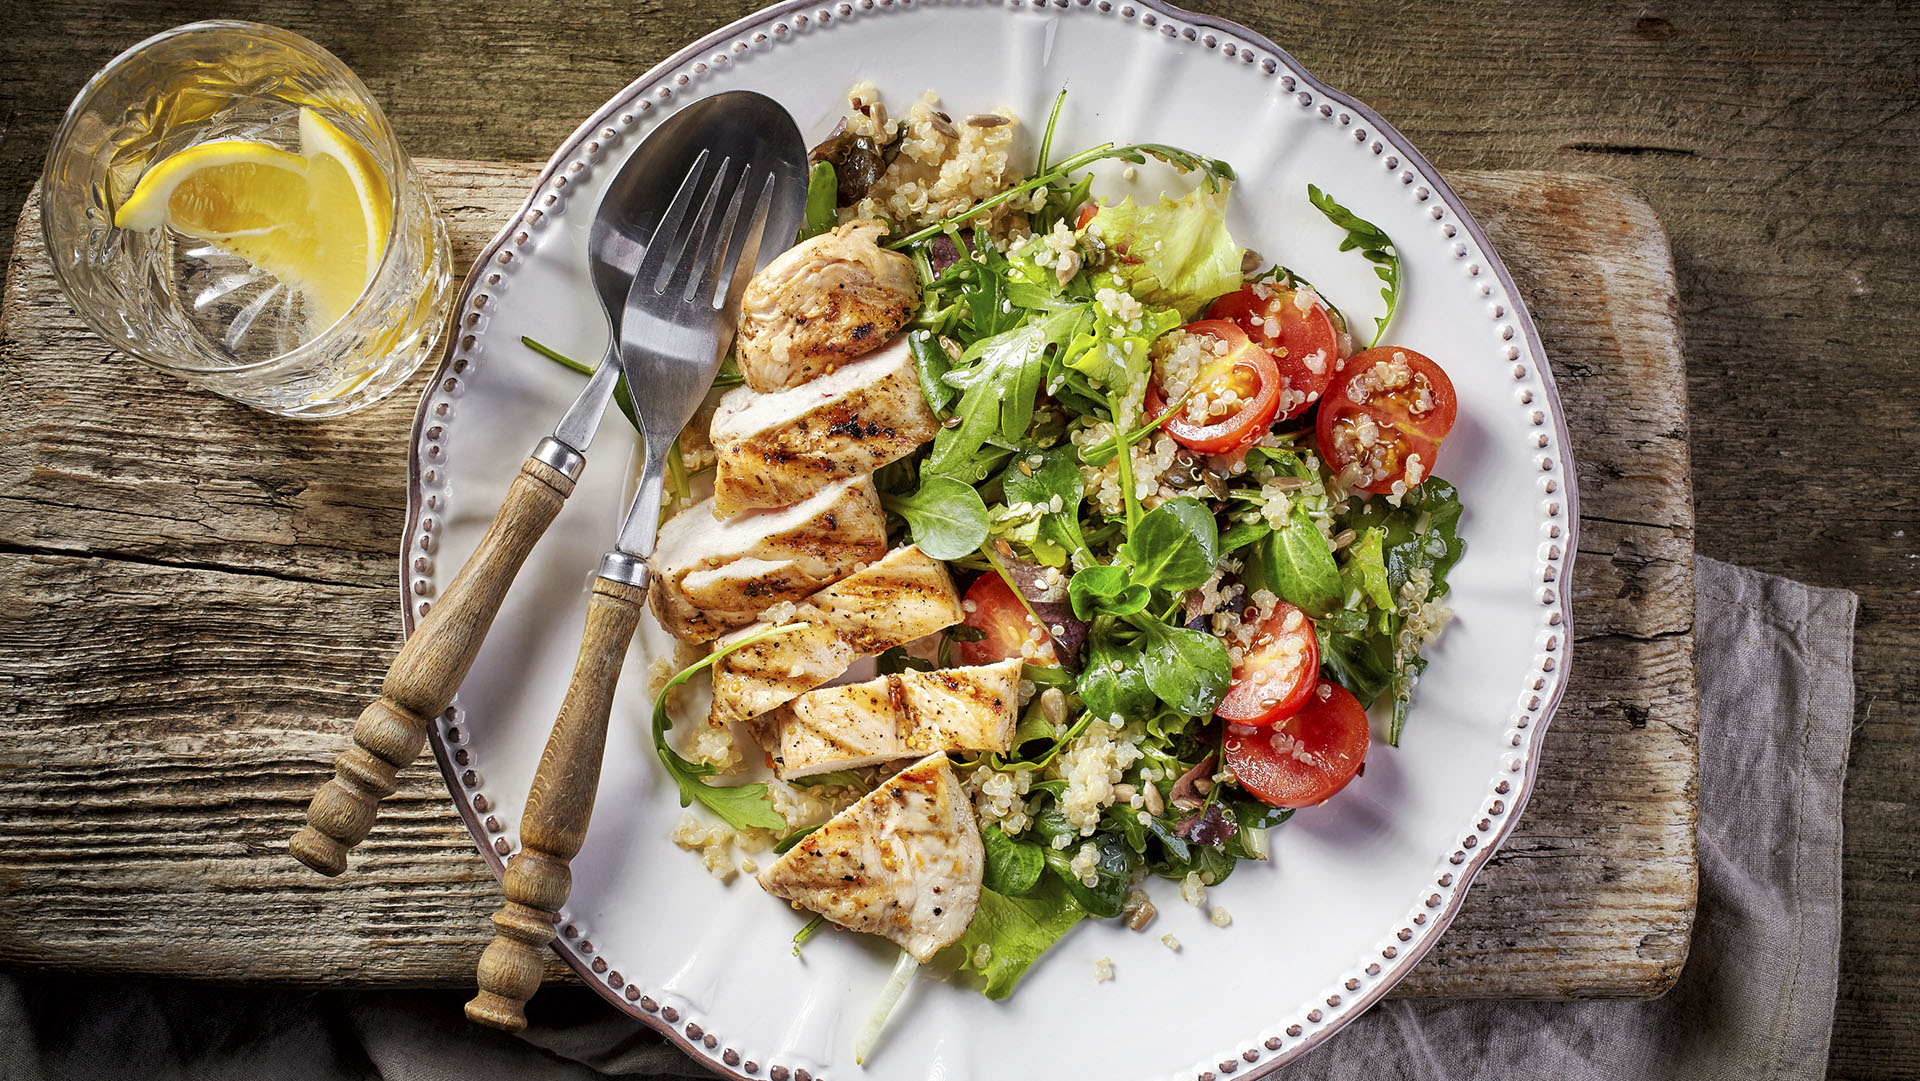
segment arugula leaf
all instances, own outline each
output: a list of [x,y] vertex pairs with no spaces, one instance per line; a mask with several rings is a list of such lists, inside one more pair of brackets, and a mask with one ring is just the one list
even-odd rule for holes
[[1127,260],[1116,263],[1115,271],[1135,297],[1152,306],[1175,309],[1183,320],[1191,320],[1211,300],[1241,287],[1244,250],[1234,242],[1226,224],[1227,184],[1209,178],[1178,200],[1162,198],[1157,204],[1142,207],[1130,199],[1100,208],[1087,226],[1087,232],[1112,248],[1124,248]]
[[958,960],[957,979],[996,1000],[1008,997],[1030,966],[1087,914],[1057,876],[1044,876],[1031,895],[1013,898],[983,887],[976,912],[965,934],[949,949]]
[[1207,632],[1169,627],[1162,622],[1135,618],[1141,634],[1145,680],[1158,698],[1177,711],[1190,716],[1206,716],[1213,712],[1228,686],[1231,664],[1225,646],[1217,637]]
[[1077,692],[1085,704],[1088,713],[1102,717],[1133,717],[1142,715],[1153,708],[1156,695],[1146,681],[1144,660],[1137,649],[1118,644],[1106,629],[1100,628],[1089,637],[1086,663],[1079,676]]
[[835,167],[832,162],[823,160],[813,165],[810,171],[805,200],[805,215],[799,240],[805,240],[833,229],[838,225],[836,208],[838,186]]
[[779,831],[786,829],[787,821],[773,808],[764,782],[732,786],[708,785],[703,778],[714,776],[718,771],[710,764],[696,764],[684,758],[667,743],[666,733],[673,725],[666,706],[670,692],[698,673],[735,651],[779,634],[789,633],[810,625],[803,622],[778,626],[749,636],[709,655],[679,672],[664,685],[655,700],[652,718],[652,736],[658,757],[678,787],[681,807],[685,807],[698,800],[737,830],[757,828]]
[[1132,582],[1175,592],[1200,587],[1212,575],[1219,560],[1218,531],[1212,513],[1195,498],[1183,496],[1165,501],[1143,516],[1117,554],[1133,567]]
[[1012,839],[997,825],[988,825],[980,831],[984,852],[984,888],[1009,896],[1028,894],[1038,883],[1047,864],[1041,845]]
[[1308,184],[1309,201],[1335,225],[1348,231],[1340,246],[1339,251],[1359,249],[1361,256],[1375,265],[1375,273],[1385,284],[1380,293],[1386,304],[1385,313],[1376,319],[1376,331],[1368,348],[1378,344],[1397,307],[1401,283],[1401,266],[1396,247],[1390,237],[1375,225],[1357,216],[1313,185]]
[[821,823],[797,828],[777,840],[772,849],[776,855],[783,854],[820,828]]
[[1020,442],[1032,420],[1036,397],[1044,380],[1046,351],[1060,344],[1069,335],[1084,306],[1076,305],[975,343],[966,350],[957,366],[945,376],[946,383],[963,391],[954,413],[962,423],[939,431],[922,474],[942,474],[965,480],[978,465],[978,456],[990,438],[997,436],[1010,446]]
[[[593,367],[571,358],[528,336],[522,336],[521,343],[531,350],[579,374],[590,376],[595,372]],[[636,431],[640,430],[639,422],[625,376],[621,375],[616,383],[614,398],[615,404]],[[721,374],[733,362],[730,354]],[[737,377],[737,366],[734,370]]]
[[928,330],[912,330],[908,335],[909,349],[915,360],[921,390],[930,407],[937,413],[945,412],[957,392],[943,380],[953,364],[951,359],[938,342],[934,333]]
[[[1097,832],[1092,836],[1061,850],[1048,846],[1042,850],[1046,864],[1065,884],[1069,893],[1091,916],[1109,918],[1121,915],[1130,885],[1136,856],[1119,838],[1108,832]],[[1082,844],[1093,844],[1098,854],[1095,869],[1096,883],[1089,887],[1077,877],[1071,868],[1071,862]]]
[[917,491],[909,496],[890,496],[882,499],[886,508],[906,519],[916,544],[928,555],[941,560],[958,559],[977,551],[986,538],[989,527],[989,515],[983,500],[976,488],[949,477],[925,475]]
[[859,772],[852,769],[845,769],[818,773],[792,779],[789,783],[797,787],[809,787],[832,786],[839,787],[861,785],[863,780]]
[[1242,576],[1250,592],[1266,589],[1318,619],[1337,608],[1344,593],[1338,568],[1326,539],[1303,507],[1295,506],[1285,529],[1274,532],[1260,542],[1247,563]]

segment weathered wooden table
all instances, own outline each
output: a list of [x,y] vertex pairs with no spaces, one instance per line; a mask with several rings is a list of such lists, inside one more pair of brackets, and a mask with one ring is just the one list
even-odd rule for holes
[[[326,881],[291,861],[284,843],[399,641],[395,548],[404,509],[404,448],[416,393],[333,423],[287,423],[225,403],[116,356],[78,321],[52,282],[30,198],[0,298],[0,667],[11,700],[0,721],[0,962],[114,973],[276,981],[466,985],[498,895],[429,761],[410,768],[347,876]],[[1695,898],[1692,518],[1671,263],[1664,234],[1646,204],[1617,182],[1548,173],[1467,173],[1451,178],[1506,258],[1536,317],[1563,391],[1581,480],[1582,544],[1576,572],[1574,680],[1549,735],[1538,788],[1516,833],[1475,884],[1464,911],[1401,993],[1530,997],[1649,997],[1665,992],[1685,958]],[[526,192],[533,166],[421,160],[449,216],[463,267]]]
[[[1913,343],[1920,334],[1920,184],[1920,9],[1897,0],[1757,7],[1741,0],[1622,4],[1576,0],[1411,6],[1391,0],[1192,0],[1189,6],[1232,16],[1281,44],[1317,75],[1376,107],[1445,171],[1539,169],[1607,174],[1643,191],[1672,236],[1683,338],[1700,552],[1858,593],[1856,732],[1846,787],[1845,919],[1830,1076],[1884,1079],[1920,1077],[1920,849],[1920,501],[1920,457],[1908,453],[1920,421]],[[62,112],[85,78],[125,46],[165,27],[214,15],[254,18],[308,34],[341,56],[374,90],[412,153],[472,158],[542,159],[593,107],[683,43],[755,8],[760,0],[541,3],[537,0],[389,0],[374,6],[319,0],[49,0],[10,11],[0,42],[0,251],[10,250],[14,220]],[[1,546],[11,557],[42,553],[57,590],[74,588],[60,562],[112,564],[132,584],[145,572],[202,586],[200,574],[279,600],[235,606],[232,619],[284,618],[303,589],[321,612],[383,612],[392,597],[391,544],[402,518],[383,492],[399,475],[358,437],[265,430],[260,439],[311,454],[356,454],[368,478],[279,496],[308,508],[299,529],[165,550],[141,535],[138,515],[119,516],[109,487],[61,538]],[[147,681],[162,678],[174,636],[202,633],[208,617],[154,611],[150,627],[106,626],[149,651],[110,670],[32,684],[67,703],[87,739],[107,749],[138,723],[165,731],[177,711]],[[273,480],[240,461],[225,490],[191,487],[196,451],[179,434],[136,429],[126,443],[141,455],[180,462],[166,510],[220,531]],[[309,533],[356,499],[366,505],[367,542],[332,553],[327,583],[269,579],[247,567],[312,577],[319,562]],[[330,721],[359,704],[349,665],[378,665],[387,648],[362,645],[352,654],[318,621],[306,652],[345,658],[326,684]],[[173,826],[123,811],[126,847],[144,852],[152,891],[182,875],[166,862]],[[305,693],[233,673],[214,685],[240,712],[290,709]],[[64,393],[139,406],[180,393],[145,373],[102,364],[122,385]],[[208,640],[209,656],[179,656],[188,679],[220,667],[211,650],[249,651],[251,639],[229,624]],[[224,813],[237,822],[300,788],[273,764],[265,798],[250,791]],[[211,754],[254,736],[182,727],[177,752]],[[46,725],[48,703],[20,703],[19,682],[0,682],[0,717]],[[27,648],[35,610],[0,610],[0,653]],[[455,844],[451,828],[408,819],[392,845]],[[278,839],[235,830],[227,851],[272,859]],[[205,878],[210,844],[188,830],[181,865]],[[224,406],[208,402],[187,431],[225,424]],[[1548,752],[1576,754],[1570,710]],[[389,908],[381,919],[396,940],[417,923]],[[320,722],[317,709],[279,716],[282,731]],[[197,796],[211,804],[236,790],[209,787]],[[27,385],[8,372],[0,392]],[[297,752],[321,758],[325,739]]]

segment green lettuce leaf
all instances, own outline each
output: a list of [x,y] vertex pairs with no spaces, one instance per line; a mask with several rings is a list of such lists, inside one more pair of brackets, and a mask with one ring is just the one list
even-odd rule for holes
[[[1029,967],[1087,914],[1057,875],[1045,875],[1028,896],[1010,897],[982,888],[978,908],[966,933],[949,949],[960,959],[956,979],[995,1000],[1008,997]],[[976,963],[981,946],[987,947],[984,963]]]
[[1122,253],[1113,268],[1135,297],[1148,305],[1175,309],[1183,320],[1191,320],[1210,300],[1241,287],[1243,249],[1235,243],[1228,230],[1225,218],[1229,185],[1210,178],[1178,200],[1167,199],[1142,207],[1129,198],[1118,204],[1100,208],[1088,225],[1088,232]]

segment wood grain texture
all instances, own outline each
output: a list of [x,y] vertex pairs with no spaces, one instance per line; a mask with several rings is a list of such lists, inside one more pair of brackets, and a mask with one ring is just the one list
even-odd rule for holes
[[[0,578],[0,685],[12,691],[0,728],[0,962],[101,971],[301,982],[461,984],[467,981],[497,895],[430,766],[404,771],[351,875],[326,883],[284,856],[283,841],[398,637],[391,551],[404,511],[404,451],[411,405],[400,399],[324,425],[280,421],[203,395],[88,343],[44,271],[36,223],[23,223],[0,311],[0,561],[21,568]],[[1539,786],[1515,837],[1482,875],[1453,926],[1401,994],[1638,997],[1664,992],[1684,959],[1694,896],[1691,524],[1681,359],[1672,324],[1673,279],[1664,236],[1646,204],[1616,182],[1567,175],[1458,173],[1452,179],[1506,256],[1554,357],[1575,438],[1586,518],[1576,579],[1574,682],[1547,741]],[[522,196],[534,167],[421,160],[452,216],[458,260],[466,260]],[[89,391],[104,369],[132,400],[109,432]],[[205,506],[241,492],[219,530],[199,525]],[[301,553],[291,570],[274,555]]]
[[532,456],[522,466],[476,549],[455,575],[445,593],[399,650],[382,681],[379,697],[358,715],[350,744],[335,760],[334,775],[313,794],[304,825],[289,840],[291,854],[321,874],[337,875],[346,869],[348,852],[364,840],[374,822],[379,801],[393,793],[398,771],[411,763],[424,748],[429,723],[450,706],[521,566],[573,490],[575,478]]
[[[1542,0],[1526,4],[1406,5],[1395,0],[1193,0],[1188,6],[1229,15],[1281,43],[1315,74],[1378,108],[1444,171],[1534,169],[1607,174],[1643,190],[1672,235],[1687,353],[1700,551],[1862,595],[1856,644],[1857,726],[1846,791],[1845,929],[1831,1076],[1883,1080],[1920,1076],[1920,861],[1911,839],[1920,832],[1920,512],[1920,462],[1887,446],[1909,447],[1920,424],[1920,383],[1914,376],[1920,282],[1920,192],[1910,166],[1920,155],[1920,10],[1896,0],[1840,0],[1815,7],[1704,0],[1685,5]],[[67,102],[89,74],[125,46],[167,26],[218,14],[285,25],[325,43],[369,82],[412,152],[464,158],[541,160],[592,108],[685,41],[747,13],[754,0],[607,2],[391,0],[376,6],[299,0],[47,0],[11,22],[0,40],[0,250]],[[401,511],[377,496],[398,468],[368,456],[368,472],[323,482],[304,497],[302,530],[277,537],[239,535],[253,524],[240,508],[272,499],[244,456],[211,448],[226,459],[169,480],[207,546],[267,551],[264,569],[309,576],[319,545],[368,566],[362,581],[388,583]],[[145,543],[110,485],[63,512],[62,527],[40,540],[51,548],[137,549]],[[171,706],[148,684],[123,692],[47,679],[32,685],[68,696],[83,725],[139,723],[162,731]],[[129,434],[152,453],[188,456],[194,430],[225,424],[225,405],[209,400],[177,432]],[[39,394],[106,394],[142,407],[179,392],[148,376],[101,391],[55,381]],[[87,438],[50,428],[33,434],[58,462],[102,455]],[[323,716],[304,698],[282,697],[284,726]],[[356,532],[314,533],[315,516],[355,516]],[[341,645],[380,665],[390,645]],[[151,677],[129,657],[110,679]],[[324,453],[363,454],[348,435]],[[0,672],[0,695],[20,688],[19,676]],[[0,370],[11,410],[19,382]],[[269,428],[263,456],[289,437]],[[1603,544],[1589,518],[1584,545]],[[353,709],[356,690],[328,706]],[[0,622],[10,645],[26,634]],[[402,786],[402,803],[427,790]]]
[[521,850],[508,866],[502,883],[507,902],[491,917],[497,933],[478,961],[476,980],[480,991],[464,1008],[469,1019],[510,1032],[526,1028],[525,1005],[539,987],[548,949],[572,886],[571,862],[583,846],[597,794],[609,716],[620,670],[646,606],[646,588],[597,577],[590,596],[585,628],[570,684],[532,780],[521,830]]

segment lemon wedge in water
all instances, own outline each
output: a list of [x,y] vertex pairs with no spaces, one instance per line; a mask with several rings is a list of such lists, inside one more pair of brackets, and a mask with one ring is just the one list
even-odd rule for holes
[[217,140],[199,144],[163,159],[144,174],[114,216],[116,228],[145,231],[166,225],[189,237],[204,240],[245,259],[306,296],[310,318],[318,329],[332,324],[351,307],[379,267],[392,222],[391,196],[383,171],[368,150],[328,120],[309,109],[300,110],[300,154],[252,140]]

